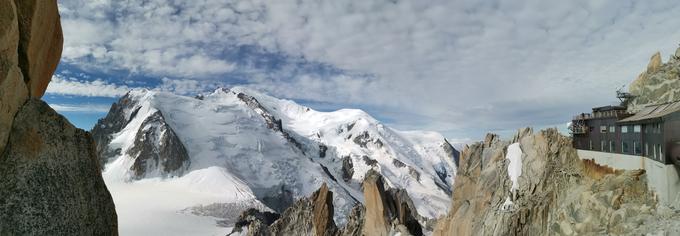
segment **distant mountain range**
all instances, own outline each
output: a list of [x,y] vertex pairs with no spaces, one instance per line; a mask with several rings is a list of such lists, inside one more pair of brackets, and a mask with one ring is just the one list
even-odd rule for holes
[[[386,184],[392,187],[405,189],[414,202],[419,215],[431,219],[446,214],[449,207],[459,152],[441,135],[435,132],[413,131],[399,131],[388,127],[361,110],[346,109],[330,112],[320,112],[288,100],[279,99],[245,88],[238,87],[230,89],[220,88],[209,94],[190,97],[148,90],[133,90],[113,104],[107,116],[99,121],[92,131],[101,159],[104,177],[116,200],[116,190],[153,183],[142,189],[149,192],[170,191],[175,195],[201,196],[208,200],[188,201],[187,205],[176,204],[172,206],[193,214],[219,218],[225,226],[229,226],[241,211],[251,207],[282,212],[297,199],[311,195],[325,182],[334,193],[335,221],[342,224],[353,206],[364,201],[361,183],[366,173],[372,169],[384,176]],[[125,221],[121,216],[121,233],[124,233]],[[119,215],[126,214],[120,205],[117,201]]]

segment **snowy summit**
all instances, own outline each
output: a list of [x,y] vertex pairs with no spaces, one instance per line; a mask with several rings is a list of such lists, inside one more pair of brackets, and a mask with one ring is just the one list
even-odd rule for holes
[[[218,89],[210,94],[190,97],[149,90],[133,90],[113,105],[108,115],[99,121],[92,132],[97,141],[104,168],[103,175],[112,192],[120,217],[121,232],[139,233],[149,229],[164,228],[139,224],[138,207],[150,207],[149,212],[167,216],[169,224],[182,225],[183,219],[191,219],[192,224],[221,232],[226,230],[215,226],[215,220],[219,221],[221,226],[229,227],[241,211],[253,207],[268,211],[282,211],[297,199],[310,195],[325,182],[336,195],[334,200],[336,221],[342,224],[344,218],[355,204],[364,202],[360,184],[367,171],[373,169],[381,173],[390,187],[406,189],[421,216],[427,219],[433,219],[445,214],[449,206],[458,153],[439,133],[418,131],[399,131],[386,126],[361,110],[346,109],[330,112],[319,112],[291,101],[276,98],[245,88],[238,87],[230,89]],[[169,202],[158,203],[157,195],[171,194],[179,197]],[[141,196],[131,199],[130,194]],[[148,200],[149,204],[140,203]]]

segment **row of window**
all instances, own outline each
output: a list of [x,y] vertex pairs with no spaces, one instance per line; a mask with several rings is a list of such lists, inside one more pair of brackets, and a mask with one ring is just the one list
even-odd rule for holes
[[[663,148],[661,144],[652,144],[650,147],[649,143],[644,143],[644,156],[653,158],[655,160],[663,161]],[[623,141],[621,144],[621,153],[627,154],[642,155],[642,148],[639,142],[635,141],[632,142],[632,153],[628,142]],[[611,140],[609,141],[601,140],[600,147],[600,151],[605,152],[609,152],[614,153],[617,151],[616,142]],[[593,144],[591,139],[589,145],[589,149],[593,151]]]
[[[621,133],[627,133],[631,130],[635,133],[640,133],[641,131],[641,125],[623,125],[625,126],[620,126]],[[661,133],[661,124],[656,123],[658,124],[654,124],[646,125],[645,128],[645,133]],[[601,126],[600,127],[600,133],[615,133],[616,131],[616,126],[612,125],[609,126],[603,125]]]

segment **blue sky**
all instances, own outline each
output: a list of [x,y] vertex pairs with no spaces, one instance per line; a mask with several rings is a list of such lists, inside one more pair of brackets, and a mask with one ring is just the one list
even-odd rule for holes
[[486,132],[509,133],[523,126],[545,127],[566,125],[572,114],[588,111],[591,107],[615,102],[615,89],[629,83],[645,68],[650,56],[660,50],[665,61],[680,43],[680,6],[675,1],[589,0],[561,1],[526,0],[509,2],[500,0],[464,1],[435,0],[431,1],[377,0],[356,1],[266,0],[156,0],[134,1],[94,0],[59,0],[65,39],[62,61],[44,99],[79,127],[89,129],[117,98],[132,88],[141,87],[191,95],[223,86],[244,85],[321,110],[330,110],[347,107],[363,109],[389,125],[402,130],[435,130],[454,140],[479,140]]

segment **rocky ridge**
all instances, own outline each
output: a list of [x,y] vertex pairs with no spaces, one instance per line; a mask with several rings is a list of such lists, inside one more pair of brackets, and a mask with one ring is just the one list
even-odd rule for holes
[[678,48],[673,56],[672,54],[667,63],[663,63],[661,55],[658,51],[651,58],[646,70],[641,73],[629,86],[629,92],[636,97],[630,103],[629,108],[629,112],[636,112],[648,105],[665,103],[680,100],[680,48]]
[[117,219],[112,199],[102,179],[93,140],[89,133],[74,127],[64,118],[39,99],[44,93],[61,56],[63,39],[56,0],[0,0],[0,235],[117,235]]
[[[485,141],[468,146],[462,152],[449,214],[438,222],[433,235],[627,235],[633,232],[642,232],[646,233],[658,231],[680,234],[677,227],[670,219],[680,219],[680,212],[658,208],[653,193],[648,192],[643,171],[615,171],[607,167],[600,166],[591,161],[581,161],[572,147],[570,139],[559,134],[555,128],[535,133],[530,129],[522,129],[511,141],[502,141],[495,135],[487,135]],[[507,158],[509,144],[518,144],[521,149],[521,173],[517,181],[518,188],[513,189],[513,182],[508,173],[511,160]],[[659,225],[655,228],[648,228],[646,224]],[[655,222],[666,222],[665,227]]]
[[333,192],[324,184],[309,197],[299,200],[281,215],[250,209],[242,213],[233,231],[229,235],[265,236],[272,235],[329,235],[346,236],[375,235],[382,236],[399,234],[404,235],[423,235],[423,229],[417,220],[418,216],[411,200],[403,189],[387,189],[382,176],[377,171],[369,171],[363,183],[366,205],[357,204],[349,214],[347,223],[341,228],[337,227],[333,219]]
[[[386,188],[382,178],[377,172],[369,171],[362,184],[365,203],[356,206],[347,218],[347,223],[335,232],[318,233],[310,229],[319,221],[329,222],[327,217],[311,214],[322,201],[317,192],[310,198],[301,200],[279,217],[262,218],[262,213],[253,209],[245,212],[231,235],[421,235],[426,231],[436,235],[642,235],[651,233],[673,235],[680,233],[680,210],[659,206],[653,193],[648,191],[644,170],[622,171],[599,165],[590,160],[580,160],[568,137],[563,136],[554,128],[535,133],[528,128],[519,131],[513,139],[505,141],[492,134],[487,135],[485,141],[467,146],[461,154],[458,174],[449,214],[438,221],[432,233],[413,211],[408,195],[403,190]],[[515,171],[509,167],[513,161],[509,156],[511,144],[520,147],[521,174],[514,181],[510,173]],[[290,229],[283,234],[280,228]],[[325,203],[328,208],[332,209],[331,203]],[[323,187],[319,191],[329,191]]]

